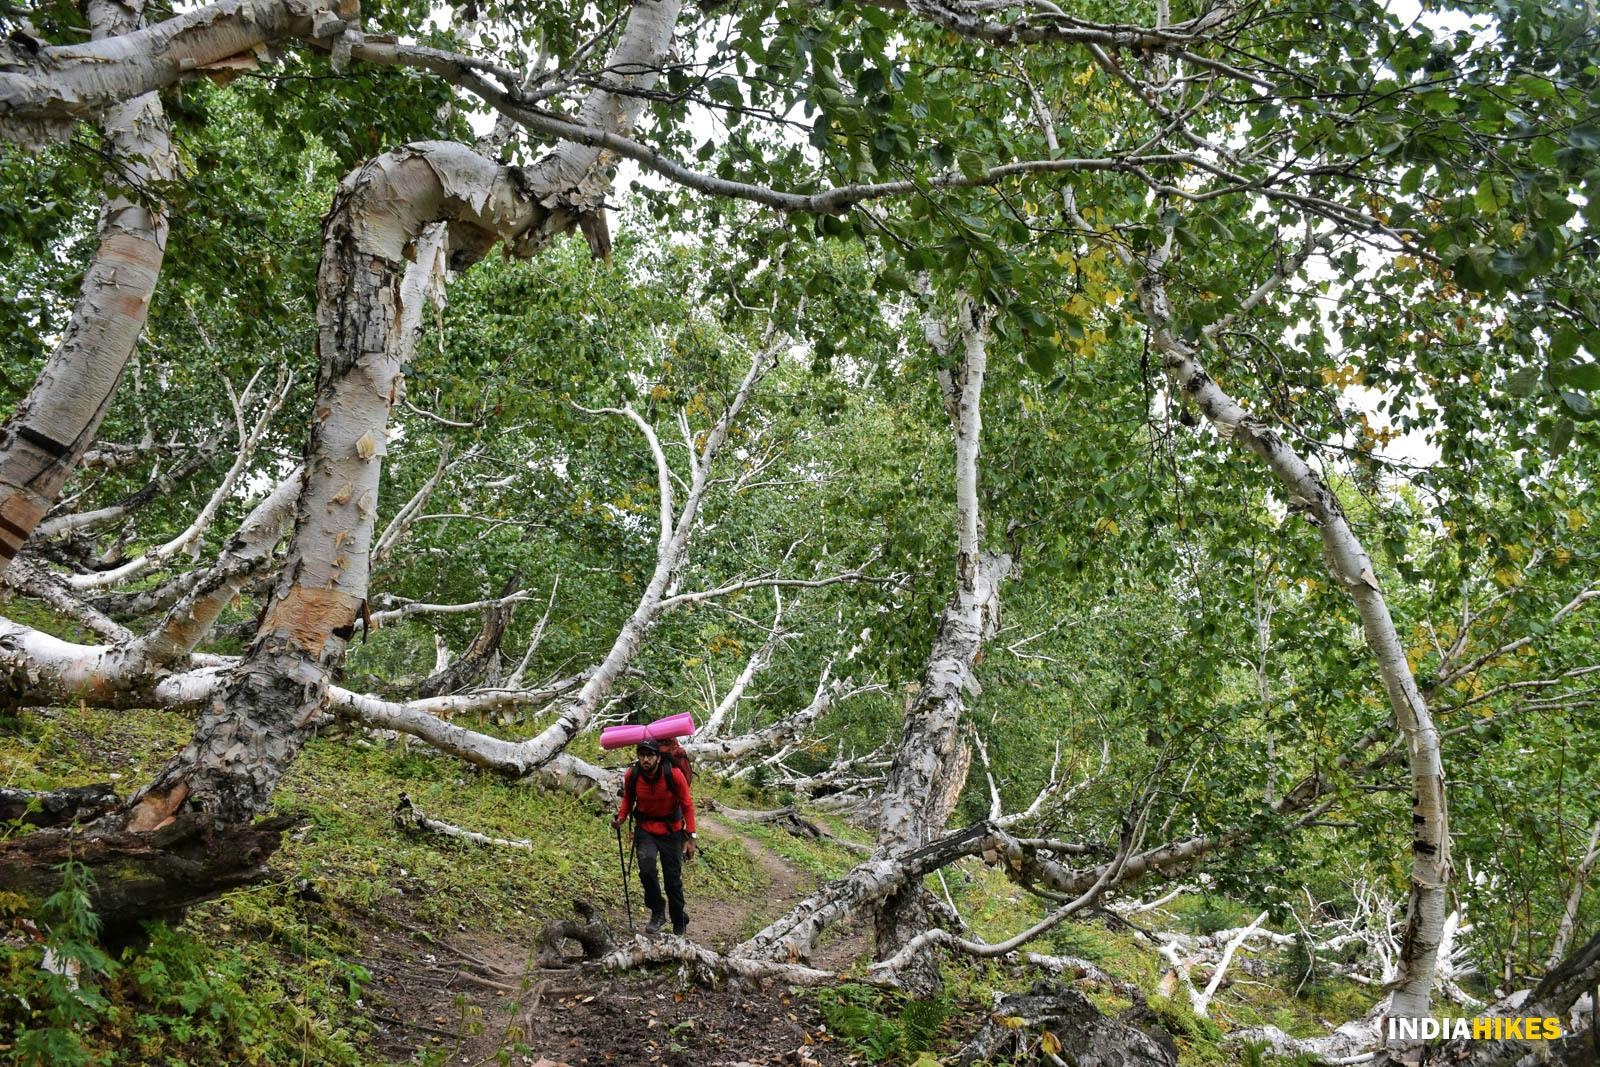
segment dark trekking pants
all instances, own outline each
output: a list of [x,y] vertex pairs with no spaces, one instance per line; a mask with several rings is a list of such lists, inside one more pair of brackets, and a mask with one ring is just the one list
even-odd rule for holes
[[[681,856],[683,835],[681,831],[663,835],[657,835],[636,827],[635,832],[639,875],[644,891],[644,902],[652,915],[662,915],[670,905],[670,918],[675,927],[685,926],[687,922],[681,876],[682,864]],[[658,855],[665,881],[666,899],[664,904],[656,868]]]

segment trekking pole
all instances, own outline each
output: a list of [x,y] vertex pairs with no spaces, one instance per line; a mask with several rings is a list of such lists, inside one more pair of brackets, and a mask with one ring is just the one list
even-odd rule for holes
[[619,869],[621,874],[624,893],[627,919],[630,933],[634,933],[631,905],[631,895],[628,882],[628,866],[623,853],[621,828],[619,824],[613,828],[616,832],[619,855]]

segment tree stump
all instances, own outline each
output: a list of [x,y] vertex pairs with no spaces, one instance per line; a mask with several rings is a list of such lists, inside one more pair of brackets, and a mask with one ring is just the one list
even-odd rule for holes
[[953,1062],[964,1067],[1004,1060],[1024,1061],[1042,1042],[1047,1049],[1054,1043],[1060,1047],[1055,1055],[1080,1067],[1177,1067],[1176,1045],[1162,1031],[1163,1042],[1144,1030],[1102,1015],[1081,993],[1050,979],[1036,983],[1027,993],[1007,995],[997,1004],[988,1023],[960,1051]]

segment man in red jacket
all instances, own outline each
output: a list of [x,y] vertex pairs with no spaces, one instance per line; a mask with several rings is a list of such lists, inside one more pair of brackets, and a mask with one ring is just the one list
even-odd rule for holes
[[[626,772],[620,807],[612,825],[619,827],[632,814],[636,822],[635,835],[639,874],[646,904],[652,914],[646,930],[653,935],[663,927],[670,906],[673,934],[682,936],[688,924],[681,880],[681,856],[693,856],[696,849],[695,837],[696,823],[692,794],[683,773],[663,758],[657,741],[647,739],[637,746],[637,763]],[[656,864],[658,856],[667,887],[665,904],[658,881]]]

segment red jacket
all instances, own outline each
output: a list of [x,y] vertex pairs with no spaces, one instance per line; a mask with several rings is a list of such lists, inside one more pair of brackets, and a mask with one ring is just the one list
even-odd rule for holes
[[[639,825],[649,833],[666,834],[685,827],[690,833],[696,832],[696,820],[692,795],[681,771],[663,761],[663,772],[652,778],[639,774],[637,766],[629,768],[625,775],[623,792],[618,817],[625,818],[636,808]],[[635,803],[630,803],[630,792]]]

